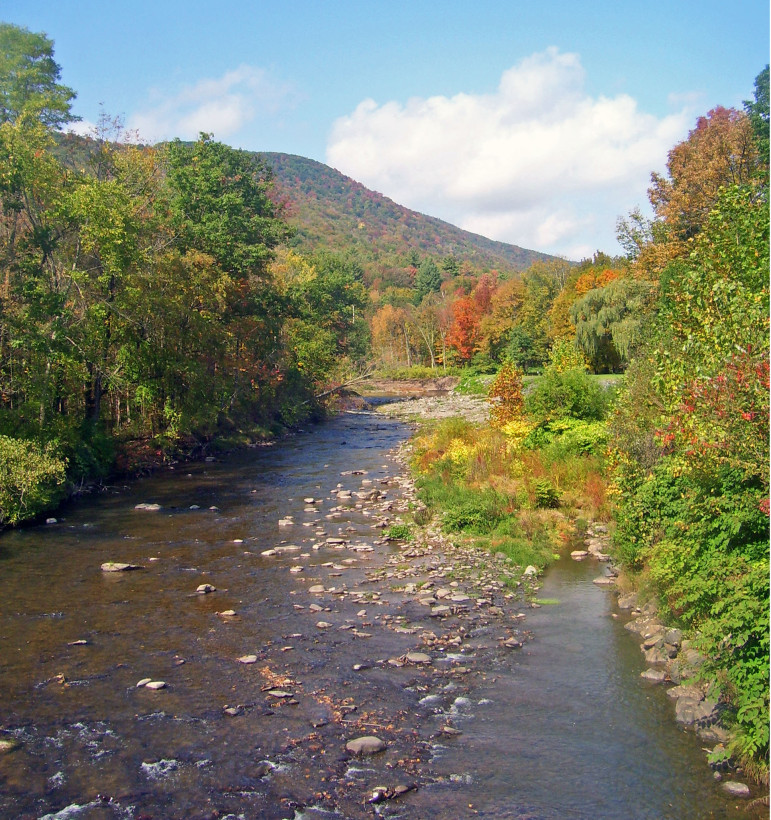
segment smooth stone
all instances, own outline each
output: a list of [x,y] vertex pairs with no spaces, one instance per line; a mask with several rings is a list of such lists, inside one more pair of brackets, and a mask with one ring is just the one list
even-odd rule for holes
[[143,687],[150,683],[153,680],[150,678],[144,678],[137,682],[136,687],[138,688]]
[[572,559],[577,560],[582,560],[586,558],[589,554],[588,550],[575,550],[570,553]]
[[134,506],[134,510],[153,511],[158,511],[162,508],[160,504],[154,503],[140,503]]
[[274,549],[269,549],[262,551],[260,554],[265,557],[271,557],[276,555],[277,551]]
[[595,585],[602,586],[612,586],[616,584],[616,578],[609,576],[601,576],[601,577],[594,579],[593,582]]
[[640,676],[644,679],[654,683],[663,683],[667,677],[665,670],[650,668],[642,672]]
[[206,594],[211,593],[216,591],[216,588],[210,584],[206,583],[198,586],[195,593],[202,594]]
[[101,570],[104,572],[122,572],[142,569],[143,567],[129,563],[115,562],[106,562],[101,565]]
[[225,610],[217,613],[219,616],[228,618],[236,616],[236,612],[234,610],[230,609],[229,610]]
[[409,652],[405,655],[405,659],[408,663],[419,664],[431,664],[432,661],[430,656],[424,653],[418,652]]
[[46,519],[46,525],[50,525],[58,523],[57,519],[53,517],[51,517]]
[[313,585],[307,590],[311,593],[316,594],[324,593],[325,589],[323,585]]
[[298,545],[280,545],[274,548],[277,554],[282,554],[300,552],[302,549],[302,547]]
[[275,698],[279,699],[283,699],[292,698],[293,694],[289,692],[283,690],[277,689],[272,689],[267,692],[267,694]]
[[316,623],[317,628],[321,629],[325,629],[331,627],[332,625],[333,624],[324,621],[320,621]]
[[386,743],[382,740],[374,736],[365,736],[349,741],[346,745],[346,749],[351,753],[357,755],[368,755],[377,753],[386,749]]
[[747,785],[736,781],[726,781],[721,784],[721,788],[730,795],[734,797],[748,798],[750,795],[750,790]]
[[167,686],[166,682],[162,681],[151,681],[146,684],[144,688],[152,690],[158,690],[166,688]]
[[238,658],[237,657],[237,661],[243,664],[251,664],[256,663],[258,659],[256,655],[245,655]]

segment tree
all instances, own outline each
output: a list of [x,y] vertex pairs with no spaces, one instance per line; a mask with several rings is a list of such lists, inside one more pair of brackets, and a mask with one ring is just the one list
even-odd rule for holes
[[430,257],[422,261],[419,265],[415,279],[415,303],[420,304],[424,297],[430,293],[439,292],[442,282],[441,272],[437,265]]
[[453,305],[453,322],[447,337],[447,344],[456,351],[458,358],[463,362],[468,362],[479,348],[479,333],[480,315],[476,304],[471,297],[465,296],[457,299]]
[[628,362],[632,348],[637,339],[642,320],[650,308],[651,286],[647,281],[627,278],[613,278],[606,285],[593,288],[575,302],[569,312],[576,329],[576,343],[589,359],[595,372],[614,372]]
[[76,96],[73,90],[59,83],[61,68],[53,59],[53,42],[41,33],[32,33],[28,29],[7,23],[0,23],[0,122],[15,122],[23,112],[31,113],[46,126],[56,128],[79,118],[71,113],[71,103]]
[[669,152],[667,165],[668,177],[653,173],[649,197],[657,219],[666,222],[671,259],[686,253],[685,242],[699,232],[716,201],[722,187],[746,184],[756,175],[760,159],[753,135],[752,123],[747,115],[734,109],[717,107],[700,118],[686,140],[680,143]]
[[753,101],[744,101],[744,109],[750,119],[761,163],[764,167],[763,179],[767,186],[768,183],[769,143],[769,65],[756,77],[754,86],[755,90]]

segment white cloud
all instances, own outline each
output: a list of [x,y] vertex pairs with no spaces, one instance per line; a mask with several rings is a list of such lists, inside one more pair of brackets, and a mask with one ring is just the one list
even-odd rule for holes
[[151,142],[178,137],[184,139],[195,139],[200,132],[213,133],[217,139],[224,139],[236,133],[260,114],[273,114],[292,100],[293,90],[288,84],[275,80],[263,69],[242,65],[218,78],[206,78],[183,88],[175,94],[165,97],[158,91],[153,92],[152,104],[145,109],[134,113],[129,119],[129,129],[138,131],[143,139]]
[[668,150],[687,133],[688,116],[684,110],[661,119],[640,111],[634,99],[627,95],[591,97],[584,91],[584,72],[578,56],[551,48],[527,58],[503,73],[495,93],[413,98],[404,103],[365,100],[349,115],[335,121],[328,141],[327,161],[341,171],[409,207],[439,217],[492,238],[572,257],[581,247],[614,251],[613,233],[616,217],[636,204],[644,204],[651,170],[663,170]]

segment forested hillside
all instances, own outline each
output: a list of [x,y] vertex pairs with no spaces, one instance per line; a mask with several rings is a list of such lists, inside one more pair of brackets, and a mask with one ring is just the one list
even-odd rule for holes
[[277,153],[264,153],[259,155],[274,172],[277,191],[287,199],[287,222],[296,230],[289,246],[301,252],[313,252],[322,249],[354,253],[360,260],[369,279],[388,278],[389,272],[399,268],[404,258],[414,254],[442,259],[453,258],[483,272],[493,270],[506,274],[523,270],[535,262],[553,259],[549,255],[492,240],[462,230],[441,220],[412,211],[375,192],[324,164],[299,156]]

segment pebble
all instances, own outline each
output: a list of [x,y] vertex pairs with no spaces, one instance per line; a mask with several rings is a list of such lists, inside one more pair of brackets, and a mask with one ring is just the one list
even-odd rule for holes
[[243,664],[251,664],[256,663],[258,659],[256,655],[251,654],[249,655],[245,655],[238,658],[237,657],[237,661]]
[[152,690],[158,690],[163,689],[167,687],[167,682],[158,680],[153,682],[152,680],[146,683],[144,688]]

